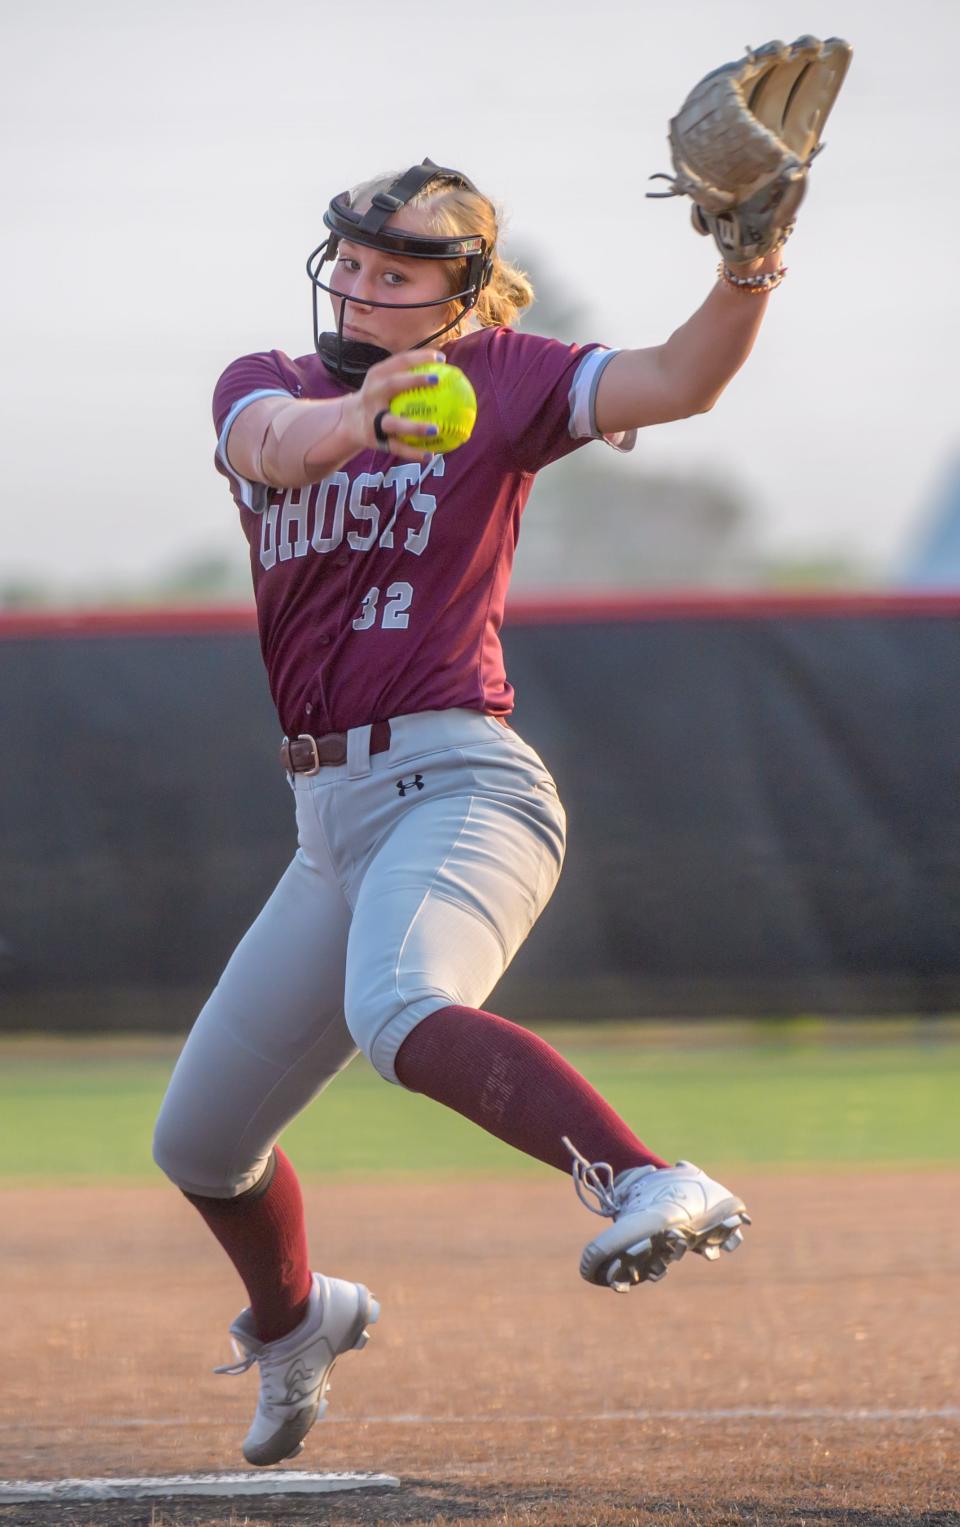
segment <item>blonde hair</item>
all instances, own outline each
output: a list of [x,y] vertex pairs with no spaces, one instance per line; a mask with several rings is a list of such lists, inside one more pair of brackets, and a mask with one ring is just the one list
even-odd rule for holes
[[[452,178],[439,174],[406,204],[425,213],[429,231],[439,236],[458,237],[480,236],[484,238],[492,260],[491,278],[480,292],[472,312],[482,327],[512,326],[534,301],[534,290],[526,273],[501,257],[497,248],[500,232],[500,220],[494,204],[480,192],[469,190]],[[389,190],[402,172],[377,177],[354,188],[350,194],[350,205],[355,207],[362,200],[369,201],[377,192]],[[462,291],[466,278],[466,260],[450,261],[451,292]],[[462,330],[459,323],[450,333],[450,338],[456,338]]]

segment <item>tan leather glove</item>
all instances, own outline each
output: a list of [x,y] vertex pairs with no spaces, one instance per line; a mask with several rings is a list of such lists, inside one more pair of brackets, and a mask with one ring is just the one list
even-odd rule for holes
[[649,196],[689,195],[694,203],[692,219],[697,232],[712,234],[727,263],[747,262],[780,247],[793,229],[795,215],[805,192],[809,165],[820,150],[822,130],[844,80],[853,51],[843,39],[803,36],[790,45],[774,40],[709,73],[693,89],[669,125],[669,141],[675,174],[650,177],[670,181],[671,190]]

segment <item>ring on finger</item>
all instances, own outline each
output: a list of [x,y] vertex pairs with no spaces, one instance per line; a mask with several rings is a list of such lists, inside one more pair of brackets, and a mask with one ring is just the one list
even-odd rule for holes
[[382,426],[382,422],[389,413],[389,408],[385,408],[376,413],[373,423],[373,429],[376,440],[381,444],[389,444],[389,438],[383,430]]

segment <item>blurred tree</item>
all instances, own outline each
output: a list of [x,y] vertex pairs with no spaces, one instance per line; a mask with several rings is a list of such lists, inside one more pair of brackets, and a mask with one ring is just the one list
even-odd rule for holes
[[188,602],[230,599],[249,595],[251,591],[249,566],[243,546],[238,543],[238,553],[233,556],[221,551],[196,552],[173,564],[155,585],[155,594],[161,601]]
[[39,607],[52,602],[54,597],[51,589],[36,577],[10,577],[0,582],[0,609],[12,611]]
[[826,549],[819,553],[801,553],[793,555],[764,556],[757,560],[757,578],[762,584],[789,592],[819,589],[837,589],[854,590],[875,584],[876,576],[851,553]]

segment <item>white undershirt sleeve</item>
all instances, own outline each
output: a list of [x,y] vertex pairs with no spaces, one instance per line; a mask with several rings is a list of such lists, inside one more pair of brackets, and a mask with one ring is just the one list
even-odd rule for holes
[[637,431],[633,430],[604,435],[600,434],[597,428],[595,406],[599,380],[605,367],[619,351],[612,349],[597,348],[591,351],[583,358],[574,375],[569,394],[570,415],[568,428],[572,439],[602,439],[618,451],[625,452],[633,450],[637,437]]
[[293,395],[288,390],[277,388],[262,388],[249,393],[233,404],[226,417],[218,440],[217,455],[223,466],[239,487],[241,500],[246,507],[259,512],[259,501],[266,493],[265,485],[258,483],[252,483],[239,475],[231,465],[227,455],[227,444],[230,431],[238,415],[250,404],[263,398],[277,396],[292,399]]

